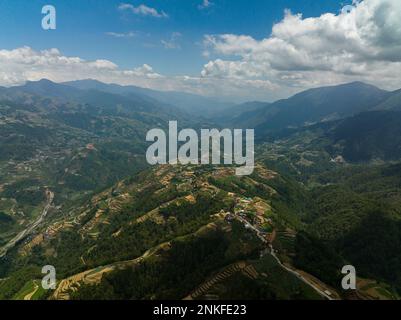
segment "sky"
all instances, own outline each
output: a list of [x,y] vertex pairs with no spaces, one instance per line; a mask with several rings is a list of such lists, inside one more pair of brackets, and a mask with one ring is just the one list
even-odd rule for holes
[[[109,83],[129,84],[161,90],[185,91],[234,101],[264,100],[272,101],[312,87],[337,84],[356,80],[372,83],[386,89],[401,88],[401,1],[397,0],[224,0],[40,0],[0,0],[0,86],[20,85],[26,81],[46,78],[58,82],[90,78]],[[56,10],[56,30],[42,29],[43,5],[53,5]]]

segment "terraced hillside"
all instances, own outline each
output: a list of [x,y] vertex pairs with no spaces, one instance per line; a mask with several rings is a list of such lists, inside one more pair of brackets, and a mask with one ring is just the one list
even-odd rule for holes
[[[9,277],[0,287],[0,292],[5,298],[17,293],[7,291],[7,283],[16,282],[15,277],[25,270],[27,278],[36,276],[34,272],[42,263],[54,265],[57,271],[58,285],[56,291],[44,293],[42,298],[63,299],[111,298],[116,299],[170,298],[179,299],[186,297],[216,272],[231,265],[243,265],[242,273],[252,281],[259,282],[257,273],[248,261],[257,261],[267,249],[277,223],[286,224],[274,207],[274,203],[280,196],[273,186],[284,183],[277,173],[258,165],[254,176],[239,178],[234,176],[234,168],[222,167],[185,166],[160,166],[141,173],[123,181],[91,198],[88,202],[72,211],[69,216],[58,219],[13,250],[9,255],[8,263],[3,263]],[[294,277],[289,277],[298,284],[293,288],[311,298],[320,297],[314,290]],[[267,297],[273,292],[268,283],[263,283],[266,293],[261,294],[260,298]],[[201,294],[207,294],[204,286]],[[209,281],[208,290],[212,287]]]
[[89,197],[146,167],[144,156],[146,148],[145,134],[149,129],[166,124],[173,115],[185,125],[187,119],[179,110],[151,99],[133,94],[128,97],[94,90],[82,90],[44,80],[36,82],[28,82],[25,86],[0,89],[0,249],[25,230],[39,217],[46,203],[46,190],[51,190],[55,195],[49,218],[66,214]]

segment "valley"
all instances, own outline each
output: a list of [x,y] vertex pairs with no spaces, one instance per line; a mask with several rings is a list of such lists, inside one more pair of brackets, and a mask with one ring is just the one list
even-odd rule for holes
[[46,190],[46,203],[44,208],[39,218],[35,221],[26,229],[21,232],[14,238],[4,246],[5,247],[0,248],[0,258],[6,255],[7,251],[11,248],[15,246],[17,242],[30,235],[39,225],[45,219],[48,212],[52,204],[54,197],[54,193],[48,190]]
[[[0,91],[0,299],[150,299],[254,299],[258,300],[325,299],[398,299],[401,286],[400,262],[401,230],[401,190],[399,134],[401,119],[393,93],[359,83],[311,90],[272,104],[254,103],[234,107],[231,117],[225,104],[211,116],[212,110],[193,117],[183,108],[158,99],[167,95],[147,92],[136,88],[104,84],[92,81],[58,84],[44,80]],[[179,120],[180,126],[198,129],[205,127],[255,129],[255,165],[252,175],[236,176],[236,165],[150,165],[145,161],[147,131],[153,128],[167,129],[170,119]],[[351,293],[341,289],[341,267],[347,264],[356,265],[359,289]],[[50,264],[56,267],[58,283],[56,291],[45,291],[40,288],[41,266]],[[189,97],[176,95],[171,99],[182,106]],[[340,93],[350,98],[332,101]]]

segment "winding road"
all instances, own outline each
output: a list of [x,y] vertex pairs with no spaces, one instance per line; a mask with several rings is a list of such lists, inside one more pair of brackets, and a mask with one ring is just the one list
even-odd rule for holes
[[284,265],[277,256],[274,251],[274,249],[272,245],[263,237],[258,229],[249,222],[243,218],[239,216],[235,217],[241,222],[248,228],[252,229],[256,234],[261,241],[269,246],[270,250],[270,253],[282,268],[288,272],[289,272],[294,275],[300,280],[312,288],[323,297],[329,300],[335,300],[334,298],[319,288],[313,283],[296,271]]
[[0,249],[0,258],[4,257],[7,254],[8,250],[9,250],[15,246],[17,242],[21,240],[33,232],[40,224],[46,216],[53,202],[54,198],[54,194],[52,191],[48,190],[46,192],[46,196],[47,200],[44,208],[41,214],[38,219],[31,224],[24,230],[22,231],[12,239],[4,246]]

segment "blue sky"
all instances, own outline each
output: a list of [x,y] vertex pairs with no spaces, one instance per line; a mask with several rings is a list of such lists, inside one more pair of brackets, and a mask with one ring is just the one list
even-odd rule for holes
[[[0,0],[0,85],[10,86],[45,77],[58,82],[91,77],[101,81],[135,85],[157,89],[183,91],[238,100],[275,100],[308,88],[357,80],[371,83],[389,89],[401,87],[401,1],[395,0],[188,0]],[[57,9],[57,29],[45,31],[41,28],[42,6],[52,4]],[[343,6],[353,4],[352,12],[342,12]]]
[[[222,34],[226,33],[250,35],[258,40],[270,34],[273,23],[282,20],[286,7],[295,13],[302,12],[305,17],[319,15],[325,12],[339,12],[343,2],[336,0],[259,0],[255,1],[243,0],[212,0],[210,7],[201,9],[202,0],[157,0],[137,1],[95,0],[48,0],[44,1],[30,0],[1,0],[0,41],[2,49],[10,49],[23,46],[29,46],[35,49],[57,48],[65,54],[79,56],[85,59],[109,59],[124,68],[131,68],[145,63],[151,65],[160,72],[167,75],[182,74],[196,75],[207,60],[202,55],[202,49],[200,45],[205,34]],[[157,18],[150,16],[141,16],[118,10],[120,3],[127,3],[137,6],[142,4],[166,13],[169,18]],[[55,5],[57,12],[57,31],[43,31],[41,27],[41,7],[47,4]],[[173,33],[182,34],[177,41],[179,48],[165,49],[161,42],[170,40]],[[133,32],[136,36],[123,38],[116,38],[106,34],[111,32],[120,34]]]

